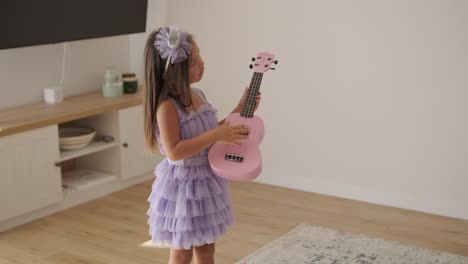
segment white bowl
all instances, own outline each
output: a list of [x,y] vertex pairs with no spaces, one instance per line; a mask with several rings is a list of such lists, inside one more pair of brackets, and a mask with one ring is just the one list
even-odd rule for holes
[[64,150],[68,150],[77,149],[87,146],[93,139],[96,133],[95,129],[90,128],[78,127],[59,127],[59,141],[60,149]]

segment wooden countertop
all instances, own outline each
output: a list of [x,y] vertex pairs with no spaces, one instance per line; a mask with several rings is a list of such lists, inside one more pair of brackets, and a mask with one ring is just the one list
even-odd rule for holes
[[133,94],[126,94],[116,97],[104,97],[101,90],[95,92],[74,96],[65,97],[62,102],[54,104],[39,103],[0,110],[0,137],[38,128],[83,118],[101,113],[114,111],[143,103],[143,89],[139,87],[138,92]]

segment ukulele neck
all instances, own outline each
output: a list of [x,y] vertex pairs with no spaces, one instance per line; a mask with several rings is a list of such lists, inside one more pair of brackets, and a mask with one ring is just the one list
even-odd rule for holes
[[248,91],[247,97],[246,97],[243,108],[240,115],[243,117],[248,118],[252,118],[255,110],[256,104],[256,97],[259,91],[263,75],[263,73],[258,72],[254,72],[251,81]]

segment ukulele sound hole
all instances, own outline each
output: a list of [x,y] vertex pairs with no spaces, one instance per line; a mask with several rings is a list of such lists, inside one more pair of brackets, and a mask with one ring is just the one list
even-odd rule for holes
[[239,155],[230,154],[226,154],[225,157],[226,160],[230,161],[239,162],[243,162],[244,157],[243,157]]

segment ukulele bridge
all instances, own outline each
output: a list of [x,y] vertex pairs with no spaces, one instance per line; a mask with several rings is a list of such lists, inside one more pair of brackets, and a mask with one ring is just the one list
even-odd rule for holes
[[243,162],[244,157],[239,155],[231,154],[226,154],[225,156],[225,160],[237,162]]

